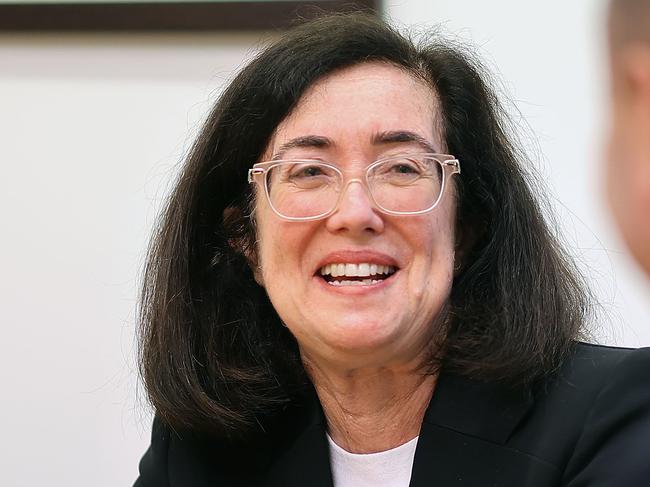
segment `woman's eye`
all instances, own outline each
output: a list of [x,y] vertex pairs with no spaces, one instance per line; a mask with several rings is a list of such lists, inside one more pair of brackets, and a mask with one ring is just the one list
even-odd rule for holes
[[322,169],[318,167],[314,166],[308,166],[310,167],[305,167],[299,170],[296,175],[299,177],[312,177],[322,175],[323,173]]
[[392,174],[401,175],[416,175],[421,173],[420,169],[416,165],[412,163],[406,162],[401,162],[399,163],[395,163],[390,165],[388,169],[388,173]]
[[325,168],[321,166],[317,165],[302,165],[291,168],[288,174],[288,179],[295,181],[299,180],[320,179],[326,177],[331,176],[331,172]]
[[393,171],[402,174],[410,174],[415,173],[417,172],[414,167],[404,164],[398,164],[400,165],[396,165],[393,167]]

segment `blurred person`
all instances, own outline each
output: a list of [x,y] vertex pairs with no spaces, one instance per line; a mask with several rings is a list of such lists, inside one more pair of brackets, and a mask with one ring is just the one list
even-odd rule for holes
[[485,71],[468,49],[435,37],[417,45],[381,20],[361,15],[324,17],[294,28],[265,49],[241,71],[218,100],[186,162],[152,242],[144,279],[141,322],[141,371],[155,414],[151,445],[141,461],[137,487],[248,486],[384,487],[465,486],[638,486],[637,478],[650,479],[650,463],[637,440],[650,437],[644,426],[650,414],[650,399],[645,383],[650,353],[581,343],[590,305],[586,287],[541,214],[534,183]]
[[611,122],[608,161],[607,185],[611,207],[624,240],[636,260],[644,271],[650,275],[650,0],[613,0],[610,5],[609,20],[609,32],[611,87]]

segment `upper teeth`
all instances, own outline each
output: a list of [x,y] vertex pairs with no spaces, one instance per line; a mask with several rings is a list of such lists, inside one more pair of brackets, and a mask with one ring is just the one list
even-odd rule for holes
[[349,277],[363,277],[381,274],[391,274],[395,272],[395,268],[392,266],[368,263],[361,263],[357,264],[351,263],[334,263],[323,266],[320,270],[321,275],[330,275],[334,277],[344,276]]

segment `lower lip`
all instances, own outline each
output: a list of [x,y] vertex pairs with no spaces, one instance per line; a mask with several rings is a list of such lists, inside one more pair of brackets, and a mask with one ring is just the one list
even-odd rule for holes
[[351,295],[356,296],[383,290],[392,283],[397,275],[400,271],[398,270],[388,277],[376,283],[370,284],[342,285],[335,285],[329,284],[326,280],[316,274],[314,278],[319,284],[323,288],[330,292],[342,295]]

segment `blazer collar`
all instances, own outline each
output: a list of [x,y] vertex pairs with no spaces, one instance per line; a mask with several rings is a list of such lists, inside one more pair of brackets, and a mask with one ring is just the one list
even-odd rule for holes
[[[503,479],[504,472],[495,470],[495,465],[519,462],[507,448],[502,448],[533,404],[533,397],[529,387],[516,389],[473,381],[442,371],[431,401],[425,414],[416,453],[410,487],[428,486],[432,482],[441,485],[457,482],[467,469],[467,458],[473,458],[472,474],[466,476],[463,485],[482,487],[489,478]],[[309,421],[298,437],[274,465],[268,478],[267,487],[295,487],[307,485],[315,487],[332,487],[333,483],[329,455],[329,447],[325,436],[326,426],[323,412],[314,392]],[[497,483],[493,485],[509,485]]]
[[[450,374],[443,373],[439,378],[437,386],[425,415],[417,446],[411,478],[410,487],[425,487],[433,483],[439,485],[462,485],[466,487],[505,486],[522,485],[522,472],[527,472],[531,467],[529,457],[507,446],[508,441],[533,404],[533,396],[529,387],[514,389],[496,385],[477,382]],[[541,469],[533,472],[541,477],[550,473]]]
[[315,391],[308,407],[307,425],[296,438],[285,453],[281,455],[270,470],[265,487],[302,487],[306,485],[313,487],[333,487],[333,481],[330,465],[329,448],[326,438],[326,421]]
[[499,444],[505,443],[533,404],[533,395],[530,387],[524,386],[516,388],[480,382],[444,372],[440,375],[430,403],[424,417],[424,424],[440,426],[466,435]]

